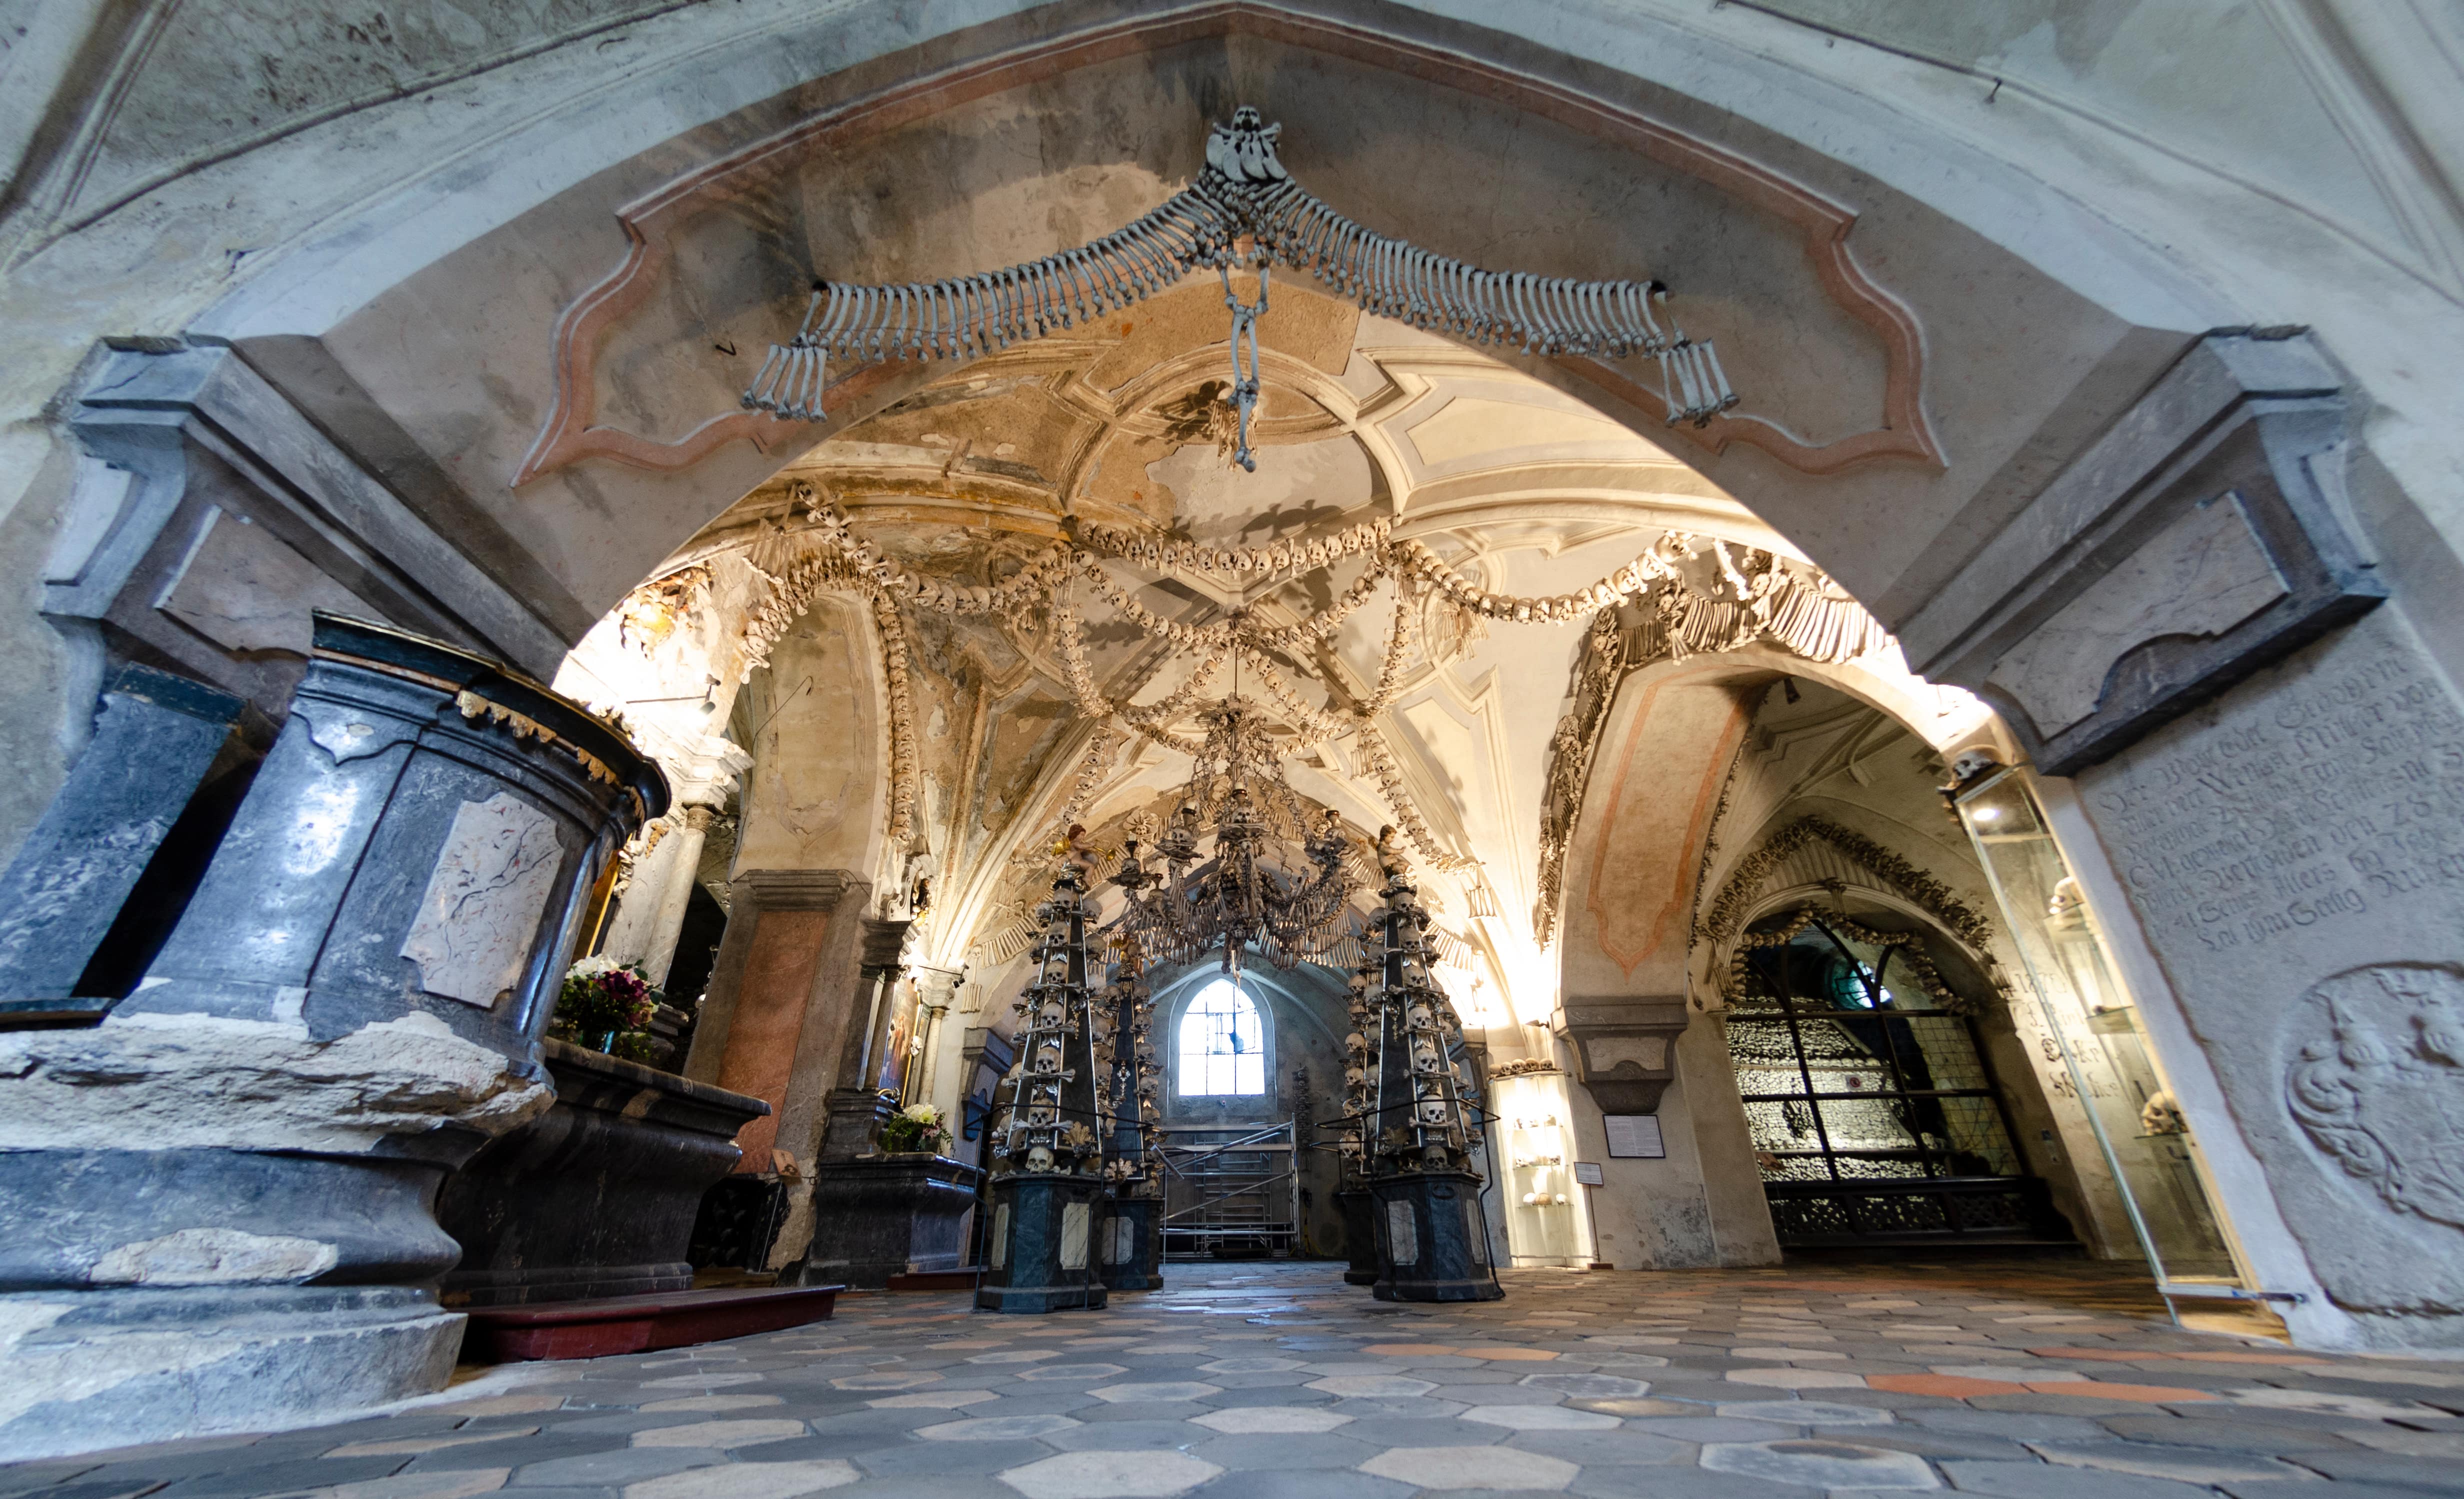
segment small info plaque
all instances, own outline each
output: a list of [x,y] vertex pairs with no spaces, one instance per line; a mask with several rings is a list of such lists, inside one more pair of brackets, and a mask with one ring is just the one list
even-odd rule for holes
[[1661,1126],[1656,1116],[1647,1114],[1607,1114],[1602,1117],[1611,1158],[1631,1157],[1664,1158],[1665,1153]]
[[1577,1184],[1587,1186],[1598,1186],[1604,1184],[1603,1167],[1598,1162],[1575,1161],[1573,1166],[1573,1179]]

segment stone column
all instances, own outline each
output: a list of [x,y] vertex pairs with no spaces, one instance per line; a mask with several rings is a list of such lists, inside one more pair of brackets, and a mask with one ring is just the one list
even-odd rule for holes
[[930,1100],[941,1029],[967,972],[964,967],[953,970],[918,966],[913,973],[918,993],[917,1039],[908,1047],[908,1063],[900,1080],[900,1097],[905,1104]]
[[863,959],[857,988],[827,1104],[828,1116],[819,1154],[825,1160],[844,1160],[871,1152],[894,1105],[884,1097],[895,1098],[901,1058],[891,1057],[890,1040],[901,997],[897,988],[906,972],[905,945],[913,923],[905,920],[865,917]]
[[857,995],[857,918],[871,887],[845,870],[755,870],[740,873],[733,883],[732,908],[685,1075],[766,1100],[776,1112],[771,1120],[756,1120],[737,1137],[746,1154],[740,1171],[775,1170],[773,1149],[785,1151],[797,1175],[808,1172],[818,1149],[821,1102],[833,1078],[830,1067]]
[[578,707],[496,662],[384,628],[320,616],[293,710],[180,922],[137,991],[99,1025],[0,1034],[0,1322],[19,1331],[0,1351],[0,1459],[60,1452],[222,1430],[258,1430],[439,1389],[453,1367],[464,1319],[439,1308],[433,1284],[461,1255],[430,1213],[441,1180],[487,1141],[539,1115],[553,1100],[538,1051],[588,890],[625,834],[667,806],[665,781],[627,742]]
[[637,863],[600,950],[621,960],[638,962],[655,987],[665,983],[697,874],[707,832],[718,815],[713,806],[696,805],[680,807],[651,849]]

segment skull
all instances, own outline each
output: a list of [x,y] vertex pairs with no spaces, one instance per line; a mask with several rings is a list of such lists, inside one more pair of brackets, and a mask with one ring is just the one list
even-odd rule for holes
[[1039,1145],[1034,1147],[1028,1152],[1025,1164],[1028,1171],[1041,1173],[1052,1171],[1054,1164],[1053,1153],[1046,1147]]

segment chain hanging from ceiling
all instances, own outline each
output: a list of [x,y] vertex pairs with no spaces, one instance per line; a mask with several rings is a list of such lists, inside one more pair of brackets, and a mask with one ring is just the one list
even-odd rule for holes
[[[1660,317],[1670,293],[1659,280],[1584,280],[1483,270],[1365,229],[1332,209],[1292,180],[1275,151],[1281,130],[1245,105],[1209,133],[1205,165],[1191,185],[1120,230],[1090,243],[999,271],[924,283],[869,286],[817,280],[801,325],[786,344],[774,344],[741,399],[742,406],[792,420],[824,421],[828,359],[881,361],[977,358],[1076,325],[1166,291],[1191,273],[1213,269],[1221,276],[1231,321],[1232,403],[1239,418],[1235,462],[1255,471],[1248,432],[1260,392],[1256,322],[1266,309],[1270,268],[1277,263],[1310,275],[1373,314],[1483,345],[1507,345],[1526,356],[1649,357],[1658,362],[1668,423],[1705,423],[1738,403],[1708,340],[1695,341]],[[1236,267],[1256,273],[1257,300],[1243,304],[1231,277]]]

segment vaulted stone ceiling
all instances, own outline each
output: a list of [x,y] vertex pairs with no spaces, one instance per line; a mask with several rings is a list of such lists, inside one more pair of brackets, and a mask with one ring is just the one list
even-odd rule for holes
[[[1789,556],[1787,543],[1689,465],[1528,373],[1307,289],[1278,282],[1260,329],[1265,385],[1254,474],[1229,461],[1225,312],[1220,286],[1196,281],[1110,319],[969,364],[803,454],[715,519],[659,570],[699,567],[720,613],[753,618],[777,583],[810,559],[815,507],[835,511],[898,564],[948,582],[989,586],[1076,527],[1104,526],[1222,548],[1309,541],[1381,517],[1489,591],[1532,597],[1584,586],[1672,532],[1699,539],[1704,555],[1683,564],[1708,595],[1723,586],[1712,542]],[[924,934],[935,960],[999,964],[1049,869],[1046,849],[1094,731],[1075,708],[1047,614],[960,617],[912,607],[902,611],[914,716],[915,823],[905,872],[930,871],[937,898]],[[1412,656],[1378,731],[1449,871],[1427,885],[1463,966],[1498,974],[1530,963],[1544,780],[1586,630],[1580,626],[1488,622],[1428,597],[1415,604]],[[862,606],[805,612],[732,707],[733,737],[759,757],[799,761],[798,816],[812,817],[819,781],[886,783],[896,771],[869,757],[884,727],[837,703],[854,684],[810,669],[817,650],[866,636]],[[1295,578],[1187,567],[1155,572],[1113,562],[1111,576],[1155,615],[1201,626],[1238,607],[1269,626],[1319,611],[1361,574],[1357,559]],[[1278,653],[1287,675],[1314,699],[1347,709],[1375,691],[1392,620],[1391,584],[1314,651]],[[1091,667],[1118,701],[1155,702],[1184,681],[1192,659],[1158,646],[1079,585]],[[1367,836],[1395,816],[1355,743],[1339,738],[1287,762],[1291,783]],[[1120,753],[1081,814],[1100,838],[1177,789],[1187,761],[1149,742]],[[720,631],[674,661],[669,689],[734,678]],[[878,827],[847,806],[848,827]]]

